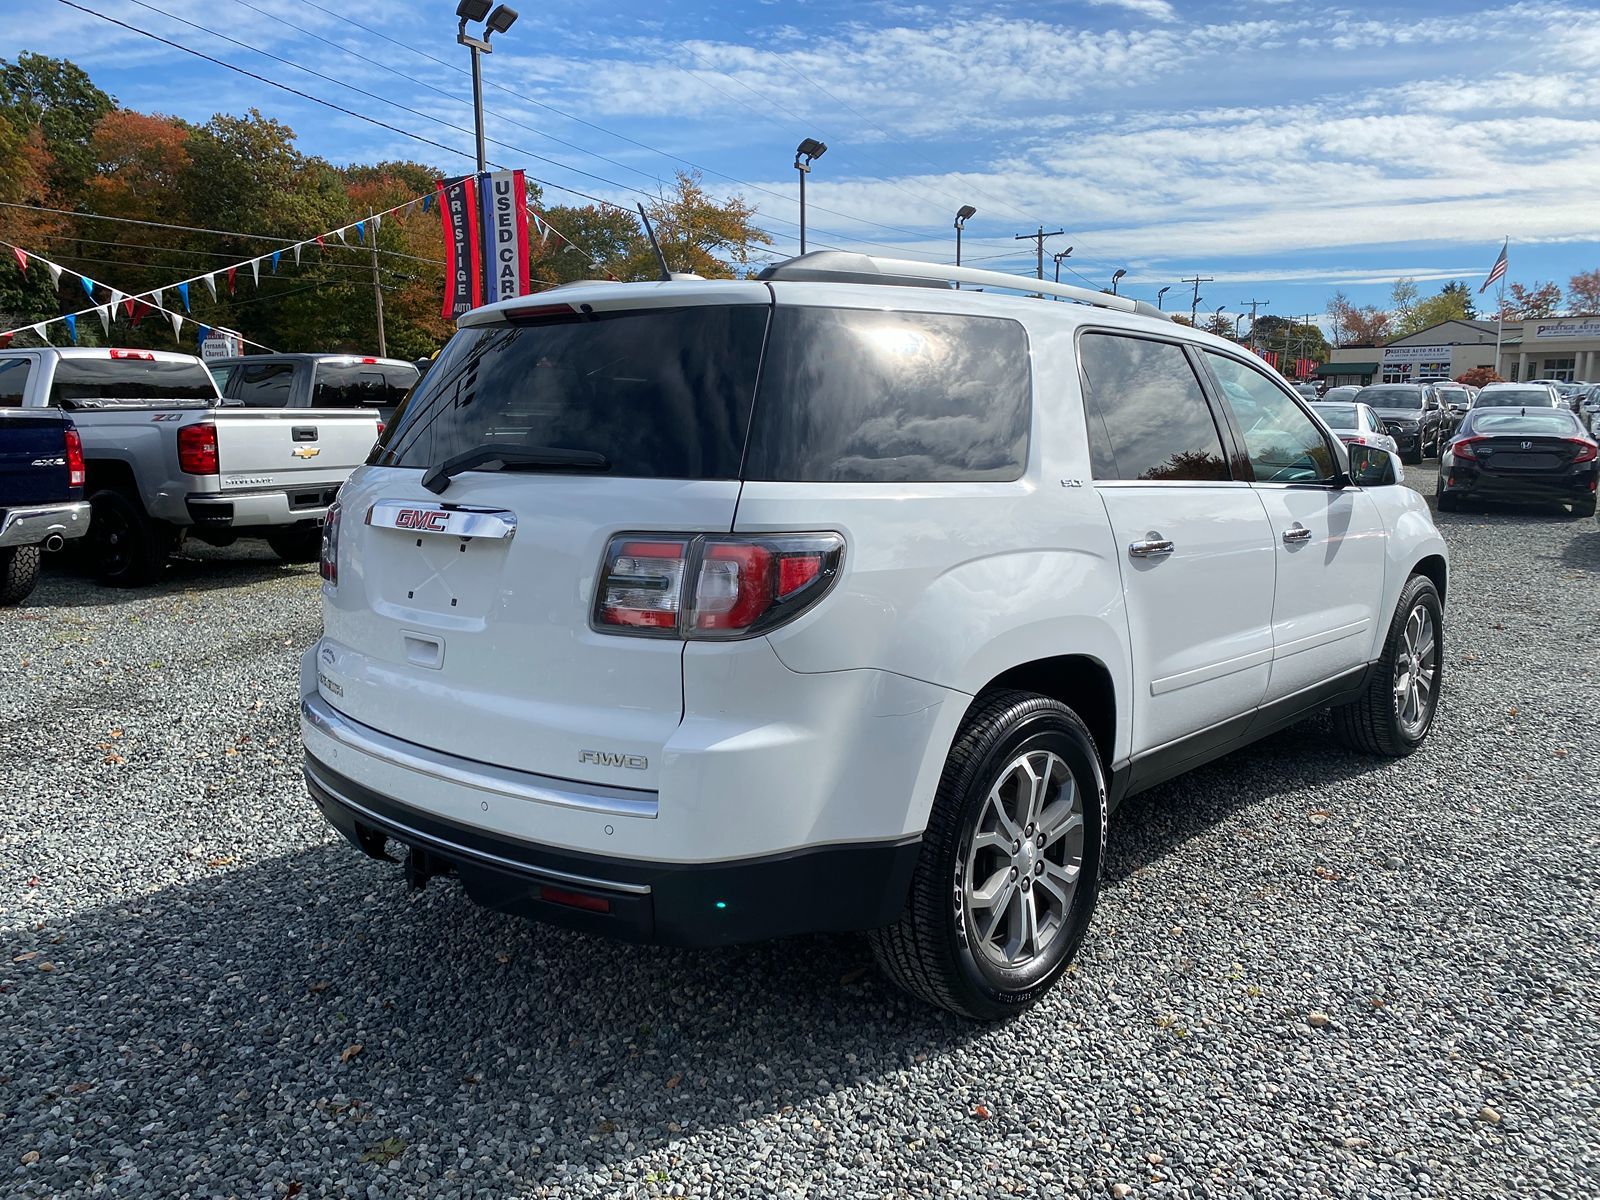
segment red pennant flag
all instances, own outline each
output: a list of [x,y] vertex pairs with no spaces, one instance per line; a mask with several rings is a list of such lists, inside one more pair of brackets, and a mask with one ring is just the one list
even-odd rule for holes
[[229,267],[226,272],[226,278],[230,295],[234,293],[235,283],[235,278],[237,267]]
[[26,252],[19,247],[13,246],[12,249],[20,269],[25,272],[28,266],[28,256]]
[[154,311],[151,305],[141,300],[136,302],[130,301],[129,314],[133,324],[136,328],[145,316]]
[[315,238],[315,241],[320,251],[325,251],[325,247],[324,238],[320,235]]
[[14,335],[8,332],[0,335],[0,350],[9,346]]
[[135,299],[131,297],[126,297],[123,301],[123,307],[127,316],[130,318],[135,318],[136,303]]

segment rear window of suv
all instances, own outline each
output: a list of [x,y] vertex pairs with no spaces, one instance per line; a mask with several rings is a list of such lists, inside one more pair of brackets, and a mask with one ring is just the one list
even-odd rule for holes
[[391,408],[398,405],[418,379],[419,373],[416,367],[408,365],[388,364],[340,363],[324,361],[316,365],[312,401],[312,408],[346,408],[369,407]]
[[998,318],[766,305],[756,304],[634,310],[542,318],[521,324],[467,328],[459,332],[393,418],[371,460],[378,465],[424,468],[486,442],[595,451],[606,456],[611,474],[648,478],[739,479],[767,480],[896,482],[1017,479],[1026,463],[1031,391],[1026,337],[1019,323]]

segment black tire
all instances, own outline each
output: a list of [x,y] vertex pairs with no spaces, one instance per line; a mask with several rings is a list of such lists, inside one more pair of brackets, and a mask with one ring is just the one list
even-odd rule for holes
[[1459,498],[1445,491],[1444,476],[1442,469],[1436,484],[1436,509],[1441,512],[1454,512],[1459,510],[1460,506]]
[[[1075,713],[1060,702],[1031,693],[1007,690],[982,694],[973,704],[950,751],[929,818],[907,908],[896,924],[870,932],[869,939],[880,967],[891,980],[917,998],[974,1020],[996,1020],[1024,1012],[1057,981],[1080,945],[1097,901],[1104,850],[1105,778],[1091,733]],[[974,837],[991,808],[988,800],[1020,758],[1052,754],[1076,788],[1062,834],[1045,848],[1043,821],[1036,837],[1021,839],[1012,847],[978,851],[1018,862],[1011,851],[1021,852],[1041,872],[1020,885],[1015,867],[999,888],[1016,903],[1024,921],[1037,904],[1060,909],[1045,916],[1050,928],[1041,948],[1014,967],[996,961],[998,949],[982,937],[963,882]],[[1069,864],[1075,847],[1078,852],[1076,880],[1064,896],[1058,884],[1030,885],[1044,873],[1044,857],[1056,855]],[[999,917],[1008,916],[1011,901],[1001,901]],[[1009,869],[1001,868],[991,878],[1000,879]]]
[[40,571],[41,549],[37,545],[11,547],[0,549],[0,605],[16,605],[26,599],[34,590]]
[[269,533],[265,538],[269,546],[279,558],[286,562],[300,564],[320,561],[322,539],[321,526],[302,527],[298,526]]
[[106,488],[91,495],[91,523],[86,539],[98,580],[104,585],[114,587],[137,587],[153,582],[162,571],[174,545],[170,529],[150,519],[139,502],[122,491]]
[[1577,518],[1594,517],[1597,510],[1596,500],[1592,498],[1586,501],[1573,502],[1571,509],[1572,515]]
[[[1395,610],[1381,656],[1361,698],[1331,710],[1335,732],[1346,745],[1359,752],[1394,758],[1408,756],[1426,739],[1437,713],[1444,674],[1442,607],[1435,584],[1424,576],[1414,575],[1407,581]],[[1433,637],[1431,657],[1432,681],[1420,721],[1412,722],[1402,718],[1402,702],[1397,695],[1397,683],[1412,657],[1408,650],[1408,625],[1419,608],[1425,610],[1431,623]]]

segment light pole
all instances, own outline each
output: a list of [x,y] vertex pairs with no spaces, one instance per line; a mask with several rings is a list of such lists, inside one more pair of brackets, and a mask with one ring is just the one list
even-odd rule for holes
[[1157,293],[1157,303],[1158,311],[1163,310],[1163,296],[1172,289],[1170,284],[1159,289]]
[[961,266],[961,256],[962,234],[966,221],[976,214],[976,207],[969,205],[963,205],[956,213],[954,225],[956,236],[956,243],[955,266]]
[[1118,286],[1120,279],[1127,274],[1126,269],[1119,269],[1114,272],[1111,281],[1111,291],[1113,295],[1118,295]]
[[812,163],[826,152],[827,145],[813,138],[806,138],[797,147],[794,166],[799,174],[800,227],[799,238],[801,254],[806,253],[805,198],[806,177],[810,172]]
[[1074,247],[1069,246],[1065,251],[1059,252],[1052,255],[1055,266],[1055,282],[1059,284],[1062,261],[1070,256],[1073,251]]
[[[518,19],[518,12],[503,4],[492,8],[491,0],[460,0],[456,11],[459,18],[458,43],[468,47],[470,52],[475,116],[476,169],[480,175],[487,170],[480,56],[492,52],[490,39],[493,34],[506,32]],[[467,34],[467,23],[485,21],[485,28],[481,38]]]

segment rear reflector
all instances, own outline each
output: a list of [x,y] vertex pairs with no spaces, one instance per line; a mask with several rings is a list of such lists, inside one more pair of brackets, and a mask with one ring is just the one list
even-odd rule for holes
[[597,913],[609,913],[611,908],[610,899],[574,892],[548,886],[540,886],[539,891],[539,898],[544,901],[569,907]]

